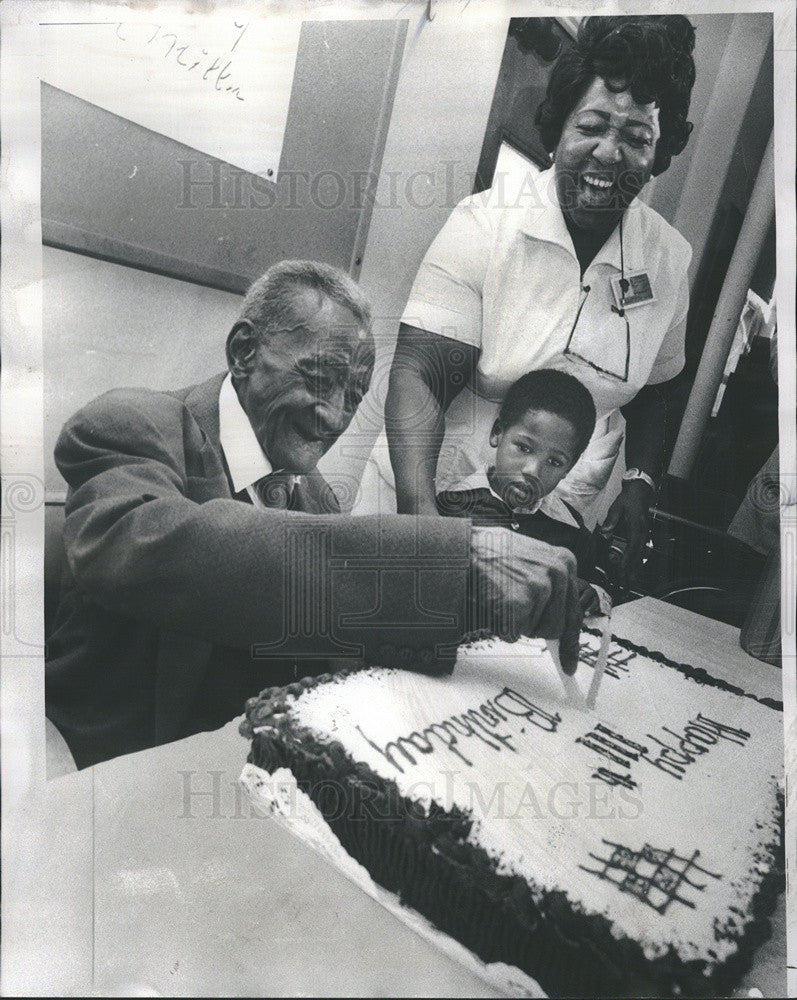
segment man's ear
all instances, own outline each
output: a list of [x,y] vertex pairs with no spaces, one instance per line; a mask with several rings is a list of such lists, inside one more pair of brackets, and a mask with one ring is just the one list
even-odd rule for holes
[[227,339],[226,351],[228,367],[233,376],[239,378],[249,375],[254,364],[258,343],[258,336],[250,320],[240,320],[233,327]]
[[494,449],[498,446],[503,430],[503,426],[500,419],[496,419],[492,428],[489,439],[490,444]]

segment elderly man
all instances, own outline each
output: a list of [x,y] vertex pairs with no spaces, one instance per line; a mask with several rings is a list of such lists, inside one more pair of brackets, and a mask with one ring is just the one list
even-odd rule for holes
[[487,628],[512,640],[522,633],[562,637],[565,668],[575,669],[579,623],[573,561],[566,552],[496,529],[473,529],[466,520],[403,516],[341,517],[334,493],[316,469],[318,460],[348,426],[370,382],[375,357],[369,307],[354,282],[327,265],[299,261],[277,264],[252,286],[227,340],[228,371],[198,386],[171,392],[124,389],[110,392],[86,406],[66,424],[56,445],[55,460],[69,487],[64,530],[69,572],[47,650],[46,713],[61,731],[80,767],[222,725],[241,711],[245,700],[261,688],[318,671],[325,658],[355,657],[385,664],[432,670],[451,669],[457,641],[474,628]]

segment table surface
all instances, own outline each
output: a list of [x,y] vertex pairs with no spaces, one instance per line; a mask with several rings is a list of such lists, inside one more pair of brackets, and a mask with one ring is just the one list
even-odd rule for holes
[[[497,996],[491,988],[392,916],[275,820],[254,814],[237,783],[248,748],[233,722],[224,729],[123,758],[48,783],[49,806],[38,844],[42,877],[50,881],[41,901],[46,936],[29,942],[37,973],[32,993],[59,995],[229,995]],[[739,683],[758,695],[781,699],[781,671],[748,656],[738,645],[738,630],[647,598],[616,608],[612,628],[624,637]],[[754,985],[768,997],[785,993],[785,902],[781,897],[771,940],[762,946],[738,996]]]

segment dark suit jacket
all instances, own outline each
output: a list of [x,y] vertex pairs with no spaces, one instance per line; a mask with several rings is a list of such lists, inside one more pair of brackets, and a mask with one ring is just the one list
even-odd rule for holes
[[[68,569],[53,631],[47,642],[46,713],[64,735],[79,766],[173,740],[207,726],[207,702],[224,693],[227,670],[234,698],[283,680],[286,659],[301,677],[307,658],[358,656],[384,665],[450,670],[464,625],[469,539],[469,523],[399,516],[353,518],[339,515],[334,495],[320,474],[302,478],[296,499],[303,511],[261,510],[233,498],[219,441],[218,396],[223,374],[203,384],[172,393],[130,389],[112,391],[85,407],[66,424],[55,447],[56,464],[69,485],[64,532]],[[218,725],[244,710],[237,699],[215,713]]]

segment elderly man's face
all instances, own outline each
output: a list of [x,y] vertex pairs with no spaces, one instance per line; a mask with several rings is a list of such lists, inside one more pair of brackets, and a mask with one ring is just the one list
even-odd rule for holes
[[269,335],[263,342],[253,336],[247,355],[231,343],[231,353],[236,359],[231,365],[239,398],[263,450],[275,470],[303,473],[312,471],[322,456],[349,425],[370,383],[374,360],[374,347],[371,335],[358,326],[356,318],[348,309],[316,292],[301,289],[296,296],[293,322],[290,329]]

